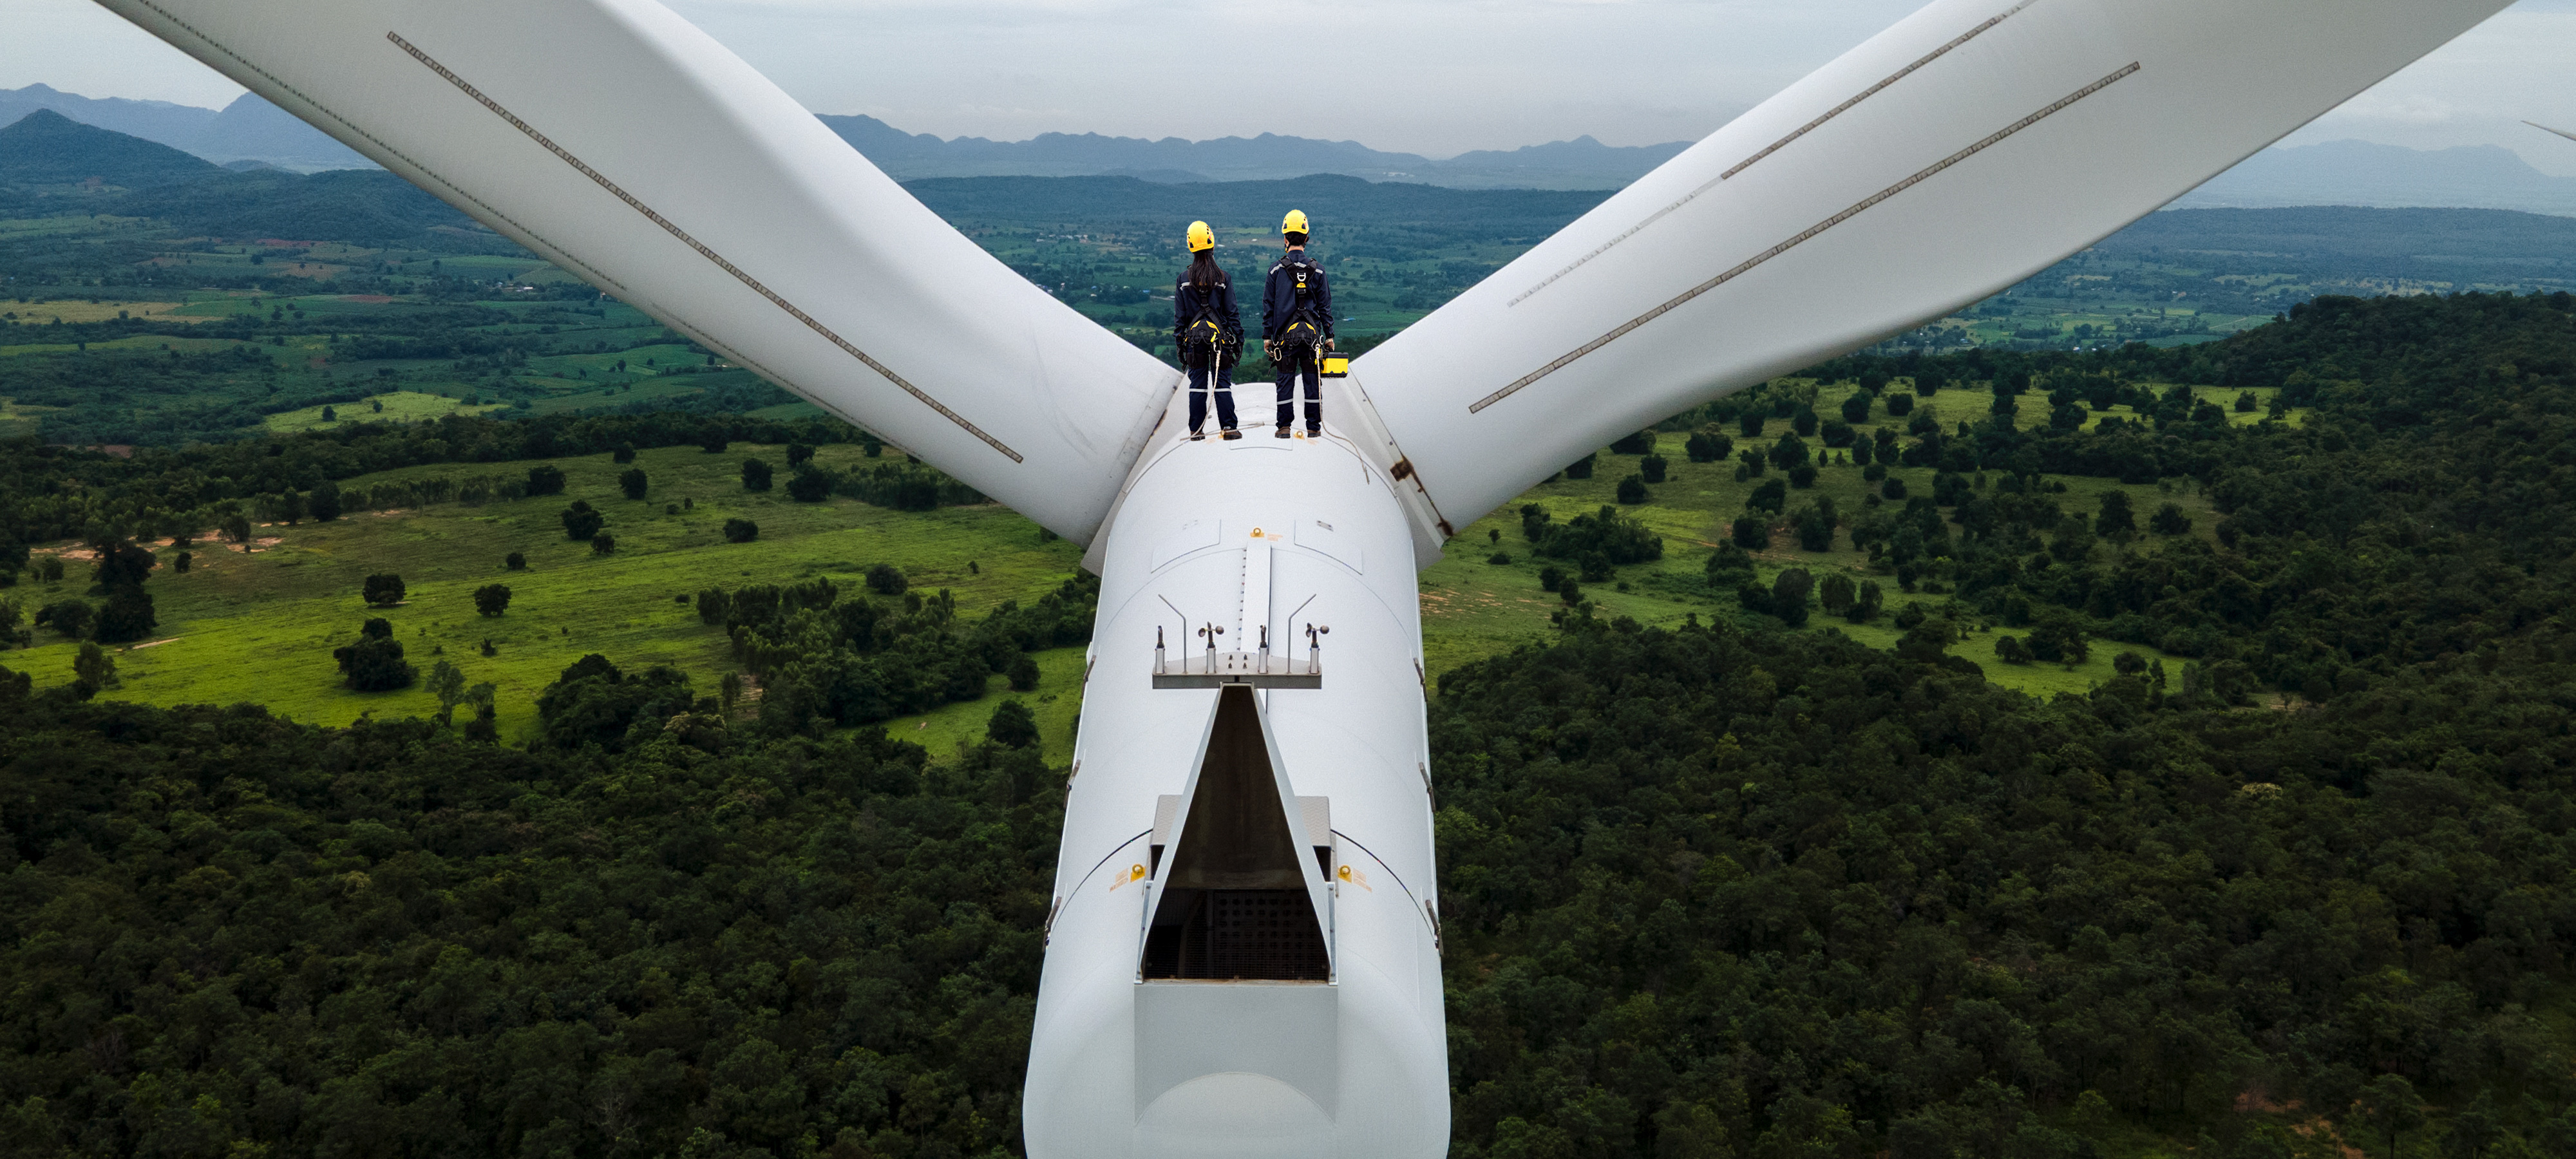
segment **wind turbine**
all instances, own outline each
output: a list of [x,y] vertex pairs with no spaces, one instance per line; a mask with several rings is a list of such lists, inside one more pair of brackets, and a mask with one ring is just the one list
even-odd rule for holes
[[1446,1151],[1449,1111],[1416,573],[1459,527],[1611,438],[1717,396],[1906,330],[2016,283],[2185,192],[2502,9],[2508,0],[1937,0],[1728,125],[1357,362],[1328,401],[1326,438],[1182,441],[1180,375],[1053,300],[944,224],[746,63],[652,0],[103,0],[99,2],[608,293],[1081,543],[1103,581],[1023,1104],[1032,1157],[1436,1156]]

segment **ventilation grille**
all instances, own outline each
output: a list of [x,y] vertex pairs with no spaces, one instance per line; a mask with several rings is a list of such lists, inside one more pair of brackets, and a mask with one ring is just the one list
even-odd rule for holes
[[1181,923],[1155,926],[1148,935],[1143,974],[1148,979],[1328,981],[1328,961],[1320,926],[1307,891],[1298,890],[1197,890]]

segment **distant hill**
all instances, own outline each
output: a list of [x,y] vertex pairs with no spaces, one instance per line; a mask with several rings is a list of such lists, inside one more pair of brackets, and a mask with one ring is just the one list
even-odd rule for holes
[[[74,121],[50,110],[39,110],[0,130],[0,206],[34,215],[105,212],[164,220],[187,235],[234,239],[325,240],[377,244],[438,238],[436,249],[515,253],[516,247],[395,174],[379,169],[298,173],[251,161],[224,167],[164,145]],[[106,191],[65,190],[96,180]]]
[[2195,266],[2216,275],[2296,272],[2316,280],[2360,282],[2391,290],[2425,288],[2401,283],[2445,284],[2458,289],[2489,287],[2552,288],[2576,284],[2576,218],[2492,209],[2311,206],[2255,209],[2177,209],[2151,215],[2094,247],[2098,254]]
[[1374,150],[1360,144],[1267,134],[1197,141],[1048,133],[1017,143],[905,133],[873,117],[824,115],[819,119],[879,167],[900,180],[937,177],[1133,175],[1157,182],[1188,175],[1206,181],[1277,180],[1313,174],[1335,174],[1371,180],[1469,188],[1618,189],[1688,147],[1688,142],[1632,147],[1609,147],[1588,136],[1509,151],[1478,151],[1445,160]]
[[2536,170],[2510,149],[2493,145],[2426,150],[2348,140],[2308,146],[2265,150],[2175,202],[2177,208],[2251,208],[2330,205],[2381,207],[2460,207],[2505,209],[2554,214],[2576,214],[2576,178],[2554,177]]
[[242,172],[216,171],[198,180],[140,191],[125,198],[118,213],[163,219],[187,234],[239,239],[323,240],[378,244],[414,239],[435,230],[458,230],[460,237],[480,238],[499,253],[516,251],[516,244],[489,233],[466,216],[394,174],[381,170],[331,171],[306,175],[273,169]]
[[1382,256],[1401,259],[1429,249],[1465,241],[1540,241],[1609,196],[1600,190],[1462,189],[1412,183],[1374,182],[1343,175],[1314,175],[1286,180],[1179,184],[1123,176],[930,178],[905,182],[907,190],[949,221],[1039,223],[1050,230],[1065,222],[1084,230],[1179,237],[1189,221],[1203,219],[1221,226],[1272,229],[1287,208],[1303,208],[1315,221],[1318,251],[1335,256]]
[[244,93],[221,111],[169,102],[87,97],[35,84],[16,90],[0,90],[0,127],[11,123],[42,109],[79,122],[179,149],[219,164],[248,160],[302,172],[352,168],[374,168],[374,163],[257,95]]
[[109,186],[139,188],[203,178],[223,172],[214,164],[176,149],[128,135],[82,124],[49,110],[37,110],[0,130],[0,185],[29,186],[77,185],[94,180]]

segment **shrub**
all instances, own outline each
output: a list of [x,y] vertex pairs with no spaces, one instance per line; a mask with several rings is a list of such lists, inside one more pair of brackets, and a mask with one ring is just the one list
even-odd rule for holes
[[1850,424],[1857,424],[1867,421],[1872,411],[1874,399],[1871,393],[1864,390],[1853,394],[1842,403],[1841,412],[1843,419]]
[[1760,411],[1748,410],[1739,417],[1739,431],[1745,439],[1758,439],[1764,435],[1765,417]]
[[560,519],[570,540],[579,541],[595,539],[604,523],[604,516],[582,500],[576,500],[560,514]]
[[92,637],[101,643],[124,643],[146,639],[157,625],[152,598],[139,583],[122,583],[110,587],[92,631]]
[[307,513],[316,521],[331,521],[340,518],[344,512],[343,498],[336,484],[326,481],[315,486],[308,496]]
[[700,442],[703,454],[720,454],[725,453],[729,446],[729,441],[726,435],[718,433],[705,436]]
[[371,618],[362,625],[360,637],[354,644],[334,650],[334,656],[347,687],[360,692],[392,691],[410,686],[416,678],[416,670],[404,660],[403,646],[393,639],[391,623],[381,618]]
[[1712,584],[1739,582],[1754,570],[1754,562],[1746,550],[1731,543],[1719,545],[1703,567]]
[[624,497],[631,501],[641,501],[648,495],[649,481],[647,474],[641,468],[632,468],[619,475],[618,482]]
[[1567,577],[1563,569],[1554,565],[1547,565],[1540,569],[1538,577],[1542,590],[1553,593],[1557,592]]
[[2100,501],[2100,511],[2095,521],[2096,534],[2116,542],[2123,542],[2134,536],[2137,530],[2129,495],[2124,491],[2114,490],[2102,494]]
[[1616,501],[1622,504],[1631,505],[1643,504],[1649,500],[1651,494],[1640,475],[1631,474],[1620,481],[1616,489]]
[[495,583],[477,588],[471,596],[479,615],[488,617],[499,616],[505,613],[511,601],[513,591],[506,585]]
[[77,695],[85,701],[102,689],[118,686],[113,657],[95,642],[84,642],[78,650],[73,664],[75,677],[73,686]]
[[2193,522],[2181,507],[2174,503],[2168,502],[2161,505],[2149,522],[2150,529],[2157,534],[2168,536],[2186,534],[2192,529]]
[[786,489],[791,500],[802,503],[820,503],[829,498],[836,480],[831,473],[808,466],[799,469],[791,476]]
[[1658,454],[1650,454],[1640,459],[1639,474],[1645,484],[1660,484],[1666,482],[1669,465],[1668,460]]
[[1810,612],[1809,598],[1813,587],[1812,575],[1803,568],[1790,568],[1782,572],[1775,580],[1770,592],[1770,613],[1793,627],[1803,626],[1807,622]]
[[1904,482],[1901,478],[1890,477],[1885,480],[1881,488],[1881,496],[1890,501],[1901,501],[1907,498],[1908,490]]
[[1579,604],[1582,600],[1581,584],[1577,581],[1572,579],[1567,579],[1558,586],[1557,591],[1563,603],[1570,607]]
[[1593,478],[1598,454],[1588,454],[1566,467],[1563,473],[1569,479],[1579,480]]
[[1746,506],[1748,510],[1767,512],[1775,514],[1785,511],[1788,486],[1783,480],[1772,479],[1757,487],[1748,495]]
[[722,624],[726,622],[730,603],[729,595],[723,588],[710,588],[701,591],[696,598],[696,610],[701,621],[708,624]]
[[1655,453],[1657,442],[1657,433],[1650,429],[1621,437],[1610,446],[1612,453],[1632,455],[1646,455]]
[[1827,614],[1844,615],[1856,601],[1856,586],[1850,578],[1838,573],[1827,576],[1818,586],[1818,604]]
[[612,535],[603,531],[592,536],[590,541],[591,549],[595,555],[610,555],[615,551],[615,541]]
[[1913,411],[1915,400],[1914,395],[1903,393],[1891,393],[1884,398],[1884,405],[1889,415],[1895,417],[1905,417]]
[[786,458],[788,466],[792,469],[803,465],[814,458],[816,451],[815,447],[799,443],[791,443],[786,449]]
[[1791,524],[1803,550],[1813,552],[1822,552],[1831,550],[1835,529],[1838,523],[1838,516],[1831,498],[1820,498],[1816,502],[1803,505],[1791,518]]
[[1017,692],[1029,692],[1037,688],[1041,678],[1039,666],[1032,655],[1026,652],[1018,652],[1005,668],[1005,676],[1010,688]]
[[1489,556],[1488,563],[1492,565],[1510,565],[1513,561],[1513,557],[1505,552],[1497,552]]
[[988,720],[987,739],[992,743],[1008,748],[1027,748],[1036,746],[1041,738],[1033,713],[1017,699],[1005,699],[994,711]]
[[901,595],[907,590],[908,582],[904,573],[891,565],[881,563],[870,566],[864,574],[864,581],[869,590],[880,595]]
[[1729,458],[1733,453],[1732,440],[1722,431],[1712,427],[1693,434],[1685,440],[1685,450],[1690,461],[1697,463],[1719,462]]
[[1804,437],[1812,437],[1818,432],[1819,418],[1811,408],[1802,404],[1791,417],[1793,431],[1798,435]]
[[1646,562],[1663,558],[1663,540],[1642,523],[1607,505],[1590,514],[1577,516],[1561,526],[1549,521],[1543,509],[1534,514],[1524,509],[1524,530],[1532,542],[1534,553],[1547,558],[1580,560],[1597,555],[1613,566]]
[[747,491],[758,492],[766,492],[772,489],[773,470],[770,465],[758,458],[748,458],[742,463],[741,474],[742,487]]
[[2025,665],[2032,663],[2035,658],[2020,638],[2009,635],[1998,636],[1994,646],[1994,652],[1998,659],[2008,664]]
[[384,573],[367,576],[363,582],[362,595],[366,604],[381,607],[402,603],[406,594],[406,585],[398,574]]
[[2089,659],[2089,645],[2082,627],[2066,612],[2052,609],[2030,631],[2027,642],[2031,654],[2040,660],[2076,665]]
[[754,521],[738,518],[728,518],[723,526],[723,535],[728,543],[746,543],[756,541],[758,534],[758,527]]
[[566,480],[563,471],[551,464],[542,464],[528,469],[526,487],[526,494],[532,497],[562,494]]
[[1883,588],[1874,580],[1862,580],[1857,586],[1852,604],[1843,614],[1846,619],[1854,623],[1866,623],[1882,612],[1884,600]]
[[1813,487],[1819,474],[1818,467],[1803,463],[1790,468],[1787,473],[1787,480],[1791,487],[1798,489],[1808,489]]
[[1747,551],[1764,550],[1770,545],[1770,528],[1768,520],[1752,515],[1736,518],[1731,524],[1730,541],[1733,545]]
[[527,565],[526,558],[523,553],[514,551],[507,554],[504,561],[506,570],[519,571],[525,570]]
[[43,606],[34,614],[33,625],[40,627],[49,627],[67,640],[85,639],[96,616],[94,609],[82,600],[64,600]]
[[612,449],[612,459],[615,464],[623,465],[634,463],[637,453],[633,446],[621,443]]

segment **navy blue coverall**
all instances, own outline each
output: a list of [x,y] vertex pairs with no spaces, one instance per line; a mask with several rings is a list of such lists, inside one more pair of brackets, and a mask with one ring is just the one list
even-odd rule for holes
[[[1318,357],[1333,335],[1333,314],[1329,284],[1321,266],[1312,262],[1301,248],[1291,250],[1269,271],[1264,294],[1264,341],[1281,343],[1276,355],[1277,423],[1282,430],[1290,426],[1293,417],[1297,382],[1302,377],[1305,387],[1305,423],[1309,435],[1320,433],[1321,415]],[[1298,293],[1301,275],[1306,292]]]
[[[1205,422],[1211,376],[1221,430],[1233,431],[1238,425],[1232,392],[1231,372],[1240,354],[1243,325],[1229,279],[1220,268],[1213,285],[1203,291],[1193,283],[1190,272],[1185,269],[1176,286],[1174,300],[1174,345],[1182,352],[1190,383],[1189,431],[1198,433]],[[1204,343],[1194,348],[1187,339],[1190,326],[1204,316],[1216,323],[1223,337],[1212,347]]]

